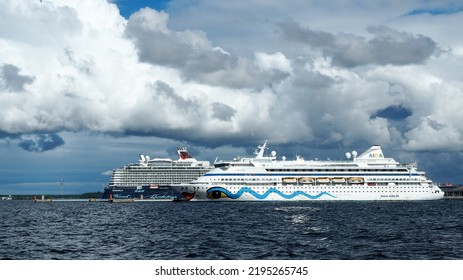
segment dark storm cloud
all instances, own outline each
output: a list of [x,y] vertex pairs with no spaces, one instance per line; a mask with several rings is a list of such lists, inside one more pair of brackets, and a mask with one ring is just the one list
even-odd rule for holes
[[331,77],[325,75],[317,71],[311,71],[304,68],[301,68],[294,71],[294,78],[293,85],[297,87],[303,88],[318,89],[327,88],[336,83],[336,81]]
[[148,30],[139,25],[131,19],[128,23],[127,32],[128,36],[134,39],[136,43],[140,60],[142,61],[176,68],[185,67],[189,64],[200,66],[199,71],[213,72],[221,68],[221,66],[226,57],[227,56],[219,52],[206,52],[199,50],[195,50],[189,43],[184,41],[174,34],[167,34],[157,30]]
[[234,88],[253,88],[271,84],[280,81],[288,76],[288,74],[274,69],[266,71],[257,68],[254,63],[244,58],[230,54],[218,47],[213,47],[204,32],[196,30],[188,30],[180,32],[176,32],[167,28],[167,15],[145,8],[134,14],[129,19],[126,32],[127,37],[133,40],[137,49],[140,61],[152,64],[171,67],[181,71],[182,78],[216,86],[222,86]]
[[213,117],[223,121],[231,121],[231,118],[235,115],[237,111],[229,106],[225,104],[217,102],[212,103]]
[[426,121],[429,126],[430,127],[436,131],[439,131],[443,129],[449,127],[445,124],[443,124],[437,121],[430,118],[427,118]]
[[168,100],[171,104],[175,104],[177,108],[181,111],[187,111],[196,110],[198,107],[194,100],[187,99],[183,98],[174,91],[176,90],[166,83],[158,81],[153,84],[153,100],[156,101],[160,99]]
[[228,55],[220,51],[205,47],[204,45],[207,41],[205,34],[200,31],[173,32],[167,29],[163,26],[166,22],[158,22],[166,19],[158,19],[163,15],[149,9],[143,9],[143,10],[131,16],[128,22],[126,32],[129,38],[134,39],[138,50],[138,54],[141,61],[149,63],[177,68],[188,69],[208,73],[217,71],[225,67],[231,67],[236,62]]
[[288,40],[308,45],[313,49],[321,51],[324,56],[332,58],[334,64],[341,66],[350,68],[369,64],[384,65],[390,64],[395,65],[422,64],[434,53],[438,50],[437,44],[429,37],[402,32],[384,26],[374,27],[368,27],[367,30],[374,38],[369,39],[359,36],[343,33],[334,34],[326,32],[313,30],[307,27],[303,27],[298,24],[285,22],[278,24],[283,36]]
[[283,33],[283,36],[291,41],[295,41],[308,44],[316,48],[323,48],[327,46],[333,46],[335,43],[335,36],[327,32],[315,31],[309,28],[305,28],[296,23],[292,22],[283,22],[279,24],[279,27]]
[[[177,133],[184,133],[189,136],[193,135],[195,130],[191,126],[201,113],[201,107],[195,98],[184,98],[177,93],[176,90],[166,83],[161,81],[157,81],[150,86],[150,90],[146,92],[145,96],[136,102],[135,106],[137,109],[130,112],[125,120],[122,134],[126,135],[149,136],[159,136],[167,138],[178,139]],[[158,110],[152,108],[163,108]],[[192,131],[187,133],[190,129]]]
[[53,133],[48,133],[46,134],[24,135],[20,137],[21,141],[18,146],[27,151],[36,152],[42,152],[54,149],[64,144],[64,140],[58,135]]
[[14,65],[8,64],[4,64],[0,66],[0,88],[3,88],[8,91],[13,92],[19,92],[24,91],[24,86],[33,82],[34,78],[29,76],[20,74],[20,69]]
[[395,65],[418,64],[425,62],[438,48],[435,42],[428,37],[421,35],[414,36],[408,33],[400,32],[384,26],[378,27],[369,27],[368,29],[369,33],[374,35],[374,38],[367,42],[367,46],[373,59],[378,64],[391,64]]

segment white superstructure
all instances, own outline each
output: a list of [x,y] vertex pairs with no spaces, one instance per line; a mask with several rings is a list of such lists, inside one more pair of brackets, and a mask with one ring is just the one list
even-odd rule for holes
[[277,159],[274,151],[270,156],[264,156],[266,142],[255,151],[255,157],[215,163],[216,168],[188,184],[183,184],[173,187],[187,199],[196,200],[227,201],[297,200],[431,200],[443,198],[444,192],[434,183],[425,177],[425,173],[417,169],[416,163],[410,164],[402,164],[391,158],[385,158],[380,146],[375,145],[357,157],[357,152],[346,153],[346,161],[331,161],[305,160],[298,155],[295,160]]
[[177,150],[179,157],[178,161],[167,158],[156,158],[152,159],[148,156],[140,155],[140,159],[138,163],[129,164],[113,170],[111,178],[108,186],[109,188],[122,187],[137,187],[154,185],[157,186],[170,186],[174,184],[189,182],[196,179],[203,174],[212,169],[212,167],[208,161],[199,161],[192,157],[184,147],[179,147]]

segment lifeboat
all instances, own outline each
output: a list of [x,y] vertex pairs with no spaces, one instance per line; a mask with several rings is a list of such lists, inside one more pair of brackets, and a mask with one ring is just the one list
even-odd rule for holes
[[323,178],[318,178],[316,179],[317,183],[323,184],[327,184],[330,183],[330,179],[325,177],[321,177]]
[[314,182],[315,180],[314,178],[310,177],[302,177],[300,178],[299,179],[299,183],[304,184],[310,184]]
[[283,185],[284,184],[296,184],[297,182],[296,178],[291,177],[289,178],[282,178]]
[[338,184],[345,184],[346,180],[345,178],[339,177],[334,177],[336,178],[332,178],[332,182]]
[[364,179],[360,177],[351,177],[347,179],[348,183],[353,184],[360,184],[364,183]]

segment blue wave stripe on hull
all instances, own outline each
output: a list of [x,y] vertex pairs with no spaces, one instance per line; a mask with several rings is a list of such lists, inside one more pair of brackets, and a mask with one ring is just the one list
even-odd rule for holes
[[241,197],[244,193],[248,193],[256,198],[261,200],[266,199],[269,195],[273,193],[277,194],[283,198],[288,199],[292,199],[299,195],[305,196],[310,199],[317,199],[325,195],[329,196],[333,198],[337,198],[335,196],[327,192],[323,191],[318,194],[313,196],[299,190],[294,192],[291,194],[285,194],[275,188],[271,188],[264,193],[265,194],[260,194],[251,189],[247,187],[242,187],[237,193],[233,193],[224,188],[220,187],[214,187],[206,191],[209,193],[214,191],[218,191],[222,192],[232,199],[237,199]]

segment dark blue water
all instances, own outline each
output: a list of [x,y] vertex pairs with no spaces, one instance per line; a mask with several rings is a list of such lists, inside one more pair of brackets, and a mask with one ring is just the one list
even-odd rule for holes
[[362,260],[367,259],[463,259],[463,201],[442,200],[425,202],[315,202],[217,203],[169,202],[112,204],[100,202],[69,202],[35,203],[31,201],[0,201],[0,259],[90,259],[94,260],[117,259],[134,260],[171,259],[342,259]]

